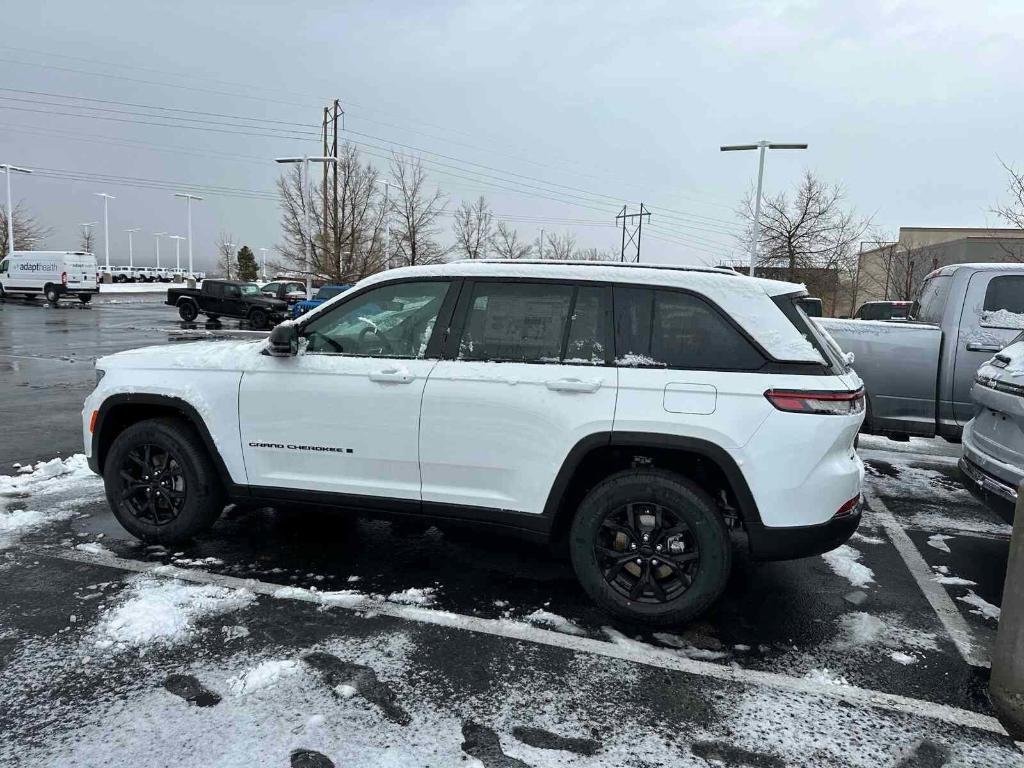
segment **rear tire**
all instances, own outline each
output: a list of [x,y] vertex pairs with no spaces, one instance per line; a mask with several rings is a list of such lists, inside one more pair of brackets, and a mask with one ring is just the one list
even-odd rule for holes
[[92,298],[92,294],[78,294],[78,300],[83,304],[87,304],[91,302]]
[[707,610],[723,594],[731,568],[732,549],[727,527],[710,496],[692,482],[676,474],[658,469],[633,469],[616,473],[595,486],[582,501],[572,522],[569,541],[572,564],[583,589],[600,607],[618,618],[660,626],[677,625],[693,619]]
[[60,299],[60,294],[54,286],[50,285],[46,285],[44,289],[44,294],[47,301],[52,305],[56,305]]
[[224,507],[222,486],[211,459],[195,429],[189,423],[176,419],[162,418],[139,422],[125,429],[115,440],[106,457],[103,475],[107,499],[115,516],[125,529],[142,540],[163,543],[181,543],[215,524]]
[[178,308],[179,315],[182,320],[186,322],[193,322],[199,314],[198,308],[194,302],[190,300],[187,300],[179,303]]

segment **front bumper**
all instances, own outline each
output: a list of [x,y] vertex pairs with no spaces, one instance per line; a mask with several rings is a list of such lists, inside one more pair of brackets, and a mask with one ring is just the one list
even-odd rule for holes
[[830,519],[823,523],[813,525],[786,527],[766,526],[758,522],[749,522],[745,524],[748,536],[749,546],[752,557],[761,560],[784,560],[815,556],[832,550],[846,542],[856,530],[862,518],[863,504],[863,496],[850,514]]

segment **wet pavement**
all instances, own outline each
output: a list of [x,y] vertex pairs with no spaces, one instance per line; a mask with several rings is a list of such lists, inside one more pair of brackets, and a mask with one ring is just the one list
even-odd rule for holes
[[[884,515],[891,515],[951,598],[982,656],[991,646],[997,624],[968,595],[999,606],[1010,529],[962,488],[954,467],[958,447],[934,440],[900,444],[869,437],[860,443],[875,504],[841,558],[758,564],[746,558],[738,535],[733,577],[723,600],[702,621],[661,633],[611,620],[588,603],[565,560],[539,547],[491,533],[394,525],[385,521],[286,509],[228,509],[210,533],[180,548],[146,547],[125,534],[108,511],[98,478],[67,475],[0,499],[0,510],[53,510],[52,518],[0,551],[0,764],[293,765],[929,765],[1024,765],[1013,743],[993,731],[985,668],[966,663],[886,528]],[[165,341],[181,327],[173,310],[153,302],[48,308],[0,303],[0,415],[10,430],[0,442],[1,468],[80,452],[80,402],[92,384],[91,359],[121,349]],[[164,582],[196,590],[253,590],[252,597],[196,615],[173,640],[127,641],[114,630],[133,619],[128,610],[142,594],[158,594]],[[196,606],[231,596],[196,593]]]

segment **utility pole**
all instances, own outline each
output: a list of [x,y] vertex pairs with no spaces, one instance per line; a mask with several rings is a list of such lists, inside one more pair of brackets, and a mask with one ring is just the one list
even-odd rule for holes
[[760,230],[760,213],[762,197],[762,189],[766,149],[807,149],[808,144],[772,143],[765,140],[761,140],[755,144],[743,145],[725,145],[720,147],[720,151],[736,151],[759,150],[759,165],[755,204],[753,228],[753,236],[750,251],[750,257],[749,276],[755,276],[756,258],[759,246]]
[[176,272],[180,273],[181,270],[180,265],[180,241],[186,238],[182,236],[176,235],[169,235],[169,239],[175,240]]
[[336,164],[336,158],[327,156],[315,157],[304,156],[296,157],[276,158],[275,162],[283,164],[292,164],[301,163],[301,171],[300,184],[305,200],[304,209],[305,215],[304,238],[304,266],[307,297],[312,294],[312,235],[310,218],[311,196],[311,189],[309,189],[309,176],[308,167],[310,162],[332,163]]
[[202,201],[202,197],[193,195],[189,193],[175,193],[175,197],[181,198],[186,200],[187,214],[187,229],[188,251],[189,277],[194,277],[193,258],[192,229],[192,220],[191,213],[193,200]]
[[[642,226],[644,217],[650,218],[651,213],[645,209],[645,204],[641,201],[639,213],[628,213],[628,206],[624,204],[622,211],[616,217],[616,221],[622,220],[622,239],[620,255],[620,261],[625,263],[627,246],[635,246],[635,254],[631,261],[640,263],[640,249],[642,234]],[[631,226],[634,220],[638,221],[636,226]]]
[[[344,113],[340,106],[340,100],[334,99],[330,106],[324,107],[322,129],[322,146],[323,156],[335,158],[333,168],[329,168],[325,163],[323,168],[322,191],[323,219],[322,225],[324,246],[326,250],[328,242],[332,244],[331,252],[339,256],[339,271],[347,275],[349,267],[341,258],[341,232],[339,212],[337,159],[338,155],[339,118],[343,119]],[[328,174],[330,170],[333,192],[330,207],[328,203]]]
[[104,235],[105,257],[105,267],[108,273],[110,269],[109,250],[109,237],[108,204],[109,200],[116,199],[114,196],[102,192],[100,193],[93,193],[97,196],[103,198],[104,212]]
[[390,187],[395,185],[389,180],[378,180],[378,183],[384,186],[385,190],[384,205],[385,246],[385,268],[389,269],[394,266],[391,261],[390,240],[390,212],[389,193]]
[[539,251],[538,256],[539,259],[543,260],[544,256],[544,243],[545,231],[542,227],[540,230],[540,235],[538,243],[539,246],[538,251]]
[[13,207],[11,187],[11,174],[16,172],[26,174],[32,174],[30,169],[15,166],[8,164],[0,164],[0,168],[4,170],[6,174],[7,214],[7,255],[12,254],[14,249],[14,228]]
[[129,267],[133,269],[133,233],[141,230],[137,227],[135,228],[130,228],[123,231],[128,232],[129,240]]
[[158,232],[154,233],[155,241],[155,245],[156,267],[159,271],[160,267],[160,238],[169,234],[165,232]]

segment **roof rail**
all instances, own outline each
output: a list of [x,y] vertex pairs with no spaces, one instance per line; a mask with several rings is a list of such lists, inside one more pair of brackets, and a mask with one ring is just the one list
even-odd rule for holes
[[486,258],[484,259],[460,259],[450,263],[464,264],[475,263],[498,264],[520,264],[557,266],[559,265],[649,269],[675,271],[685,271],[700,272],[741,276],[736,271],[722,267],[712,267],[697,265],[646,264],[609,261],[589,260],[531,259],[500,259]]

